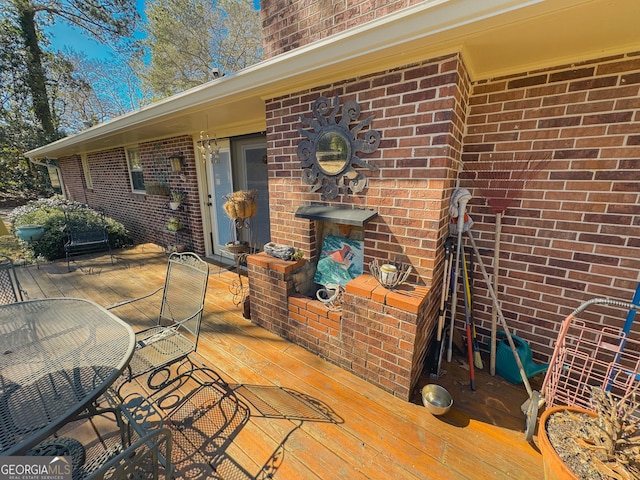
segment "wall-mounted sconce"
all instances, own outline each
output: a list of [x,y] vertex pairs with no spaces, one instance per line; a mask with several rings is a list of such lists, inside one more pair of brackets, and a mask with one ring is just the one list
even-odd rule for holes
[[171,154],[168,158],[171,166],[171,171],[174,172],[181,172],[184,166],[184,157],[180,151],[180,153],[175,153]]

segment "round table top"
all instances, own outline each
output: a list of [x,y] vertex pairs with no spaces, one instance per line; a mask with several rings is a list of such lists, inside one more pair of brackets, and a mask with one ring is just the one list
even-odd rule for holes
[[113,383],[127,365],[134,351],[135,335],[130,326],[104,308],[89,300],[68,298],[33,300],[0,306],[0,455],[13,455],[23,453],[29,448],[53,433],[87,407]]

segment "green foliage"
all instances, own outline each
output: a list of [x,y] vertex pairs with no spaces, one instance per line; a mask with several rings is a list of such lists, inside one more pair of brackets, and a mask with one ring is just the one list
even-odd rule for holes
[[21,244],[20,240],[13,236],[9,235],[0,236],[0,254],[5,255],[9,257],[15,262],[20,259],[24,257],[24,253]]
[[[65,228],[66,223],[65,210],[73,213],[68,215],[69,221],[77,225],[82,225],[88,228],[102,226],[102,217],[99,211],[84,207],[78,202],[68,201],[59,196],[36,200],[15,209],[9,215],[12,229],[24,225],[39,225],[44,227],[45,233],[41,240],[26,245],[27,249],[31,250],[34,256],[42,256],[49,260],[65,257],[64,245],[68,238]],[[109,237],[109,242],[112,248],[121,248],[131,243],[128,233],[122,224],[108,217],[104,217]]]
[[[2,158],[15,166],[17,157],[21,157],[24,152],[62,137],[61,125],[77,126],[77,119],[61,121],[62,116],[71,116],[83,102],[92,101],[91,93],[92,85],[91,79],[73,75],[75,66],[67,57],[59,52],[47,52],[48,38],[40,27],[59,21],[75,25],[94,38],[115,48],[125,45],[125,38],[135,31],[138,19],[135,2],[128,0],[80,1],[69,0],[12,0],[4,3],[0,13],[0,83],[4,87],[0,93],[0,145],[2,149]],[[87,108],[86,118],[81,118],[80,123],[93,120],[94,114],[91,108]]]
[[154,99],[160,99],[199,85],[213,79],[212,70],[217,69],[221,74],[234,72],[259,61],[262,55],[260,21],[259,11],[255,10],[251,0],[220,0],[216,2],[209,0],[157,0],[146,4],[145,14],[148,22],[145,28],[146,37],[142,42],[144,50],[139,52],[138,67],[144,88],[150,90]]

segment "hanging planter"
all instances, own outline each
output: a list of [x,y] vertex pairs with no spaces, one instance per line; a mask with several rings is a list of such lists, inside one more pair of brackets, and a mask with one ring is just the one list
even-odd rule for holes
[[228,216],[232,219],[244,219],[253,217],[257,211],[257,205],[256,201],[257,195],[257,190],[239,190],[223,197],[226,201],[223,207]]

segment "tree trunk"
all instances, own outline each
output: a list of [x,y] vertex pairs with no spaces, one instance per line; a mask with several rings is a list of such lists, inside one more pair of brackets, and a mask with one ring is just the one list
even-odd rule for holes
[[42,63],[42,51],[39,46],[35,20],[35,11],[31,3],[27,0],[15,0],[14,5],[17,10],[21,36],[26,50],[27,58],[27,84],[31,92],[34,112],[44,131],[48,138],[52,139],[57,136],[47,92],[46,77]]

